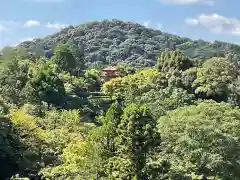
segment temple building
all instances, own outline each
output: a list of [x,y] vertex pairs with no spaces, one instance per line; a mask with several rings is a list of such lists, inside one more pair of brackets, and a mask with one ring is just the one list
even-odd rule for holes
[[103,69],[103,71],[102,77],[103,77],[105,81],[107,81],[113,78],[119,77],[118,71],[116,67],[110,66],[109,66]]

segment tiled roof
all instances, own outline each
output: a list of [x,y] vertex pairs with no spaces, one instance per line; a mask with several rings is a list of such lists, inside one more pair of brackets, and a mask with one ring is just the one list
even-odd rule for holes
[[117,68],[112,66],[109,66],[103,69],[104,70],[117,70]]

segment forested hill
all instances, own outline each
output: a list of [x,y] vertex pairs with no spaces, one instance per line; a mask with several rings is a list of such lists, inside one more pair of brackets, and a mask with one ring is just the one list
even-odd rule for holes
[[[188,39],[162,33],[156,30],[148,29],[138,24],[128,23],[116,20],[91,23],[76,27],[70,27],[56,34],[30,42],[24,42],[16,48],[6,48],[2,50],[0,57],[0,180],[105,180],[240,180],[240,55],[239,46],[231,44],[217,42],[213,44],[201,41],[192,41]],[[157,62],[155,66],[137,69],[125,63],[118,63],[115,73],[108,73],[103,71],[102,67],[93,67],[85,65],[96,60],[106,64],[120,60],[127,60],[134,66],[155,64],[155,58]],[[187,56],[180,50],[170,50],[159,53],[167,47],[178,48],[186,51]],[[215,55],[222,56],[224,52],[224,57],[208,57]],[[36,53],[29,53],[25,48]],[[52,57],[41,57],[45,54]]]
[[18,46],[24,47],[32,51],[39,53],[44,52],[51,56],[52,49],[56,44],[71,41],[78,45],[80,51],[84,52],[86,64],[87,63],[114,64],[120,61],[126,61],[135,66],[147,66],[155,64],[157,55],[167,48],[170,49],[179,49],[184,51],[187,56],[193,59],[207,59],[214,56],[222,56],[223,53],[227,51],[229,52],[240,53],[240,46],[233,44],[216,41],[212,43],[200,40],[193,40],[186,38],[164,33],[159,30],[150,29],[136,23],[117,20],[104,20],[102,21],[97,21],[79,25],[75,27],[71,26],[62,30],[59,32],[41,39],[39,38],[32,41],[25,41]]

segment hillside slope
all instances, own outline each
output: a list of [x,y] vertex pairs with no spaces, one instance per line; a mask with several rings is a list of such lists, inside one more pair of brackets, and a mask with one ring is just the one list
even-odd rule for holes
[[44,48],[44,52],[51,52],[52,48],[58,43],[66,43],[70,40],[74,41],[84,53],[86,63],[90,63],[113,64],[122,61],[131,62],[132,65],[141,66],[147,66],[155,64],[156,57],[159,53],[167,48],[172,49],[178,48],[184,51],[187,55],[193,59],[205,59],[214,56],[220,55],[227,51],[238,53],[240,53],[240,46],[233,44],[216,41],[212,43],[200,40],[193,40],[161,32],[162,31],[147,28],[141,25],[136,23],[117,20],[104,20],[102,21],[97,21],[80,25],[75,27],[71,26],[59,32],[41,39],[36,39],[32,41],[26,41],[18,45],[27,48],[33,51],[39,48]]

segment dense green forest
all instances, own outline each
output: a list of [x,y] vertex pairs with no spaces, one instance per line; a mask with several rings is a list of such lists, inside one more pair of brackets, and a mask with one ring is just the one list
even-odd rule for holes
[[145,67],[155,65],[157,56],[166,49],[180,49],[189,57],[196,60],[203,59],[207,59],[216,56],[223,56],[226,51],[240,54],[240,46],[233,44],[216,41],[213,44],[202,40],[193,40],[165,33],[158,30],[150,29],[138,24],[131,22],[126,22],[118,20],[104,20],[102,21],[97,21],[84,24],[75,27],[71,26],[57,33],[41,39],[39,38],[32,41],[26,41],[18,46],[23,47],[29,51],[34,52],[39,55],[47,54],[47,56],[52,56],[54,47],[59,43],[63,43],[74,42],[85,55],[85,62],[88,64],[101,65],[112,64],[116,64],[122,61],[130,63],[133,66],[140,67],[138,66]]
[[[74,180],[229,180],[240,180],[240,88],[239,73],[240,59],[239,54],[240,46],[219,42],[210,43],[202,41],[194,41],[147,28],[137,24],[115,20],[111,21],[95,22],[74,27],[69,27],[53,35],[23,43],[16,47],[6,47],[1,51],[0,60],[0,179],[25,180],[33,179]],[[119,77],[106,81],[102,76],[103,68],[108,65],[116,65]]]

